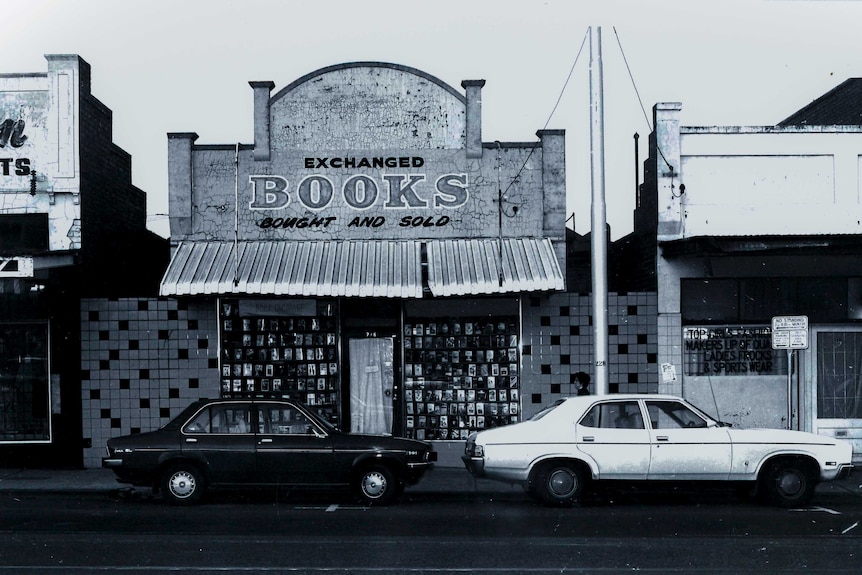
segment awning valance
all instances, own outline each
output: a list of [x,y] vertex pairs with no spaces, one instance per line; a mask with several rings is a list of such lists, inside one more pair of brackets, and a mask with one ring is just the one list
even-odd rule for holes
[[549,239],[519,238],[500,241],[493,239],[460,240],[366,241],[192,241],[180,243],[175,249],[160,286],[161,296],[222,294],[351,297],[423,298],[422,249],[424,243],[427,251],[427,288],[434,297],[564,290],[564,277]]
[[[550,239],[519,238],[500,241],[495,239],[439,240],[427,242],[428,272],[428,284],[433,296],[444,296],[564,290],[564,278]],[[500,273],[502,262],[502,278]]]
[[223,294],[414,298],[422,298],[421,242],[403,241],[285,241],[221,242],[182,242],[174,252],[160,287],[160,295],[190,295]]

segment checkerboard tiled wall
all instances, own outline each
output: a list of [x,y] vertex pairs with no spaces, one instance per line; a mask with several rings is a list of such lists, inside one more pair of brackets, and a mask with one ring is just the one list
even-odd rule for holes
[[[593,376],[592,296],[572,294],[555,294],[551,296],[526,298],[523,309],[523,333],[522,346],[523,414],[527,417],[557,399],[575,394],[578,387],[573,378],[574,373],[583,371]],[[658,341],[657,318],[657,297],[655,293],[630,293],[626,294],[608,294],[608,326],[609,354],[608,381],[610,393],[654,393],[658,391],[659,377],[657,362]]]
[[197,398],[219,396],[217,324],[215,303],[167,299],[88,299],[82,301],[82,431],[85,442],[84,467],[100,467],[106,440],[110,437],[158,428]]

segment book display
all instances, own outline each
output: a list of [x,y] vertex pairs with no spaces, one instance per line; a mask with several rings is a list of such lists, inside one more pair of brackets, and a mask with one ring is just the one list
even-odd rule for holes
[[[313,304],[312,315],[300,315],[290,308],[276,310],[290,315],[271,315],[272,309],[246,304],[237,300],[221,300],[219,304],[221,339],[221,388],[223,397],[248,395],[292,398],[314,408],[335,425],[339,420],[339,368],[337,338],[337,324],[332,304]],[[305,305],[302,313],[310,313]]]
[[403,336],[405,357],[404,419],[407,437],[425,440],[465,440],[471,431],[485,429],[519,421],[520,392],[519,369],[519,338],[516,317],[486,317],[482,318],[425,318],[405,323]]

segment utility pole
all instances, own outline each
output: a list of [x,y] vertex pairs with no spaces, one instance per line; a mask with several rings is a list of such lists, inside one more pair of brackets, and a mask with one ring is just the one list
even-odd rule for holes
[[590,27],[590,132],[591,166],[591,249],[594,368],[594,389],[596,395],[606,395],[609,389],[608,378],[608,334],[607,235],[604,166],[603,78],[601,48],[601,27]]

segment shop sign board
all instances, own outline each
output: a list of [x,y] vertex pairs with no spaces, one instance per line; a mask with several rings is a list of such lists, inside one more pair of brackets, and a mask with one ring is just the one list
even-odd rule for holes
[[772,318],[772,349],[786,349],[790,350],[799,349],[808,349],[809,345],[808,338],[809,325],[807,316],[802,315],[798,316],[776,316]]

